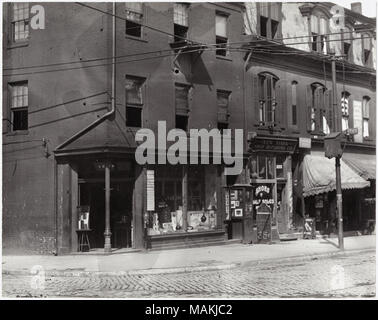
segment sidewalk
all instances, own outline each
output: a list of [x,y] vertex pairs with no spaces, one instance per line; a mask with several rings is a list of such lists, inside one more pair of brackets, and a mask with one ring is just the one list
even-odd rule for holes
[[54,256],[3,256],[2,261],[3,273],[18,274],[29,274],[32,267],[38,265],[43,267],[47,274],[74,274],[80,276],[87,276],[93,274],[120,274],[124,273],[133,274],[166,273],[224,269],[233,268],[239,266],[251,266],[256,264],[267,263],[271,260],[279,259],[282,261],[296,259],[312,259],[342,254],[351,254],[361,251],[375,251],[376,245],[376,235],[349,237],[344,239],[345,252],[340,252],[337,246],[337,239],[323,239],[288,241],[270,245],[253,245],[233,244],[217,246],[159,251],[135,252],[107,255],[76,255]]

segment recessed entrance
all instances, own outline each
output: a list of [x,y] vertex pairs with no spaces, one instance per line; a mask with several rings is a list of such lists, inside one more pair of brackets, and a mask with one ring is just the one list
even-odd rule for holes
[[[132,247],[132,204],[133,184],[129,181],[111,182],[110,210],[111,240],[112,248],[128,248]],[[89,226],[91,230],[89,237],[91,248],[104,248],[105,214],[105,182],[93,181],[87,181],[79,184],[79,206],[89,206]]]

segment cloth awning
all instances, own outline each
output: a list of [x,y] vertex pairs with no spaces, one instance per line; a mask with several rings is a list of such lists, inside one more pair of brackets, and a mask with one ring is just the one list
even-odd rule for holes
[[[306,197],[314,195],[332,191],[336,189],[335,159],[329,159],[324,156],[312,155],[305,155],[303,163],[303,196]],[[370,186],[370,182],[365,180],[361,177],[353,170],[341,159],[341,181],[342,189],[360,189]]]
[[374,155],[366,154],[348,153],[344,153],[342,157],[342,158],[358,175],[367,180],[370,179],[376,179],[376,156]]

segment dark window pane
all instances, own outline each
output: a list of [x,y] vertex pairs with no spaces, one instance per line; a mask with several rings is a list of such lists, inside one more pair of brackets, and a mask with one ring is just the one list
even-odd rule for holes
[[186,40],[187,36],[188,27],[176,24],[174,24],[174,41],[177,42],[181,42]]
[[18,111],[13,111],[13,130],[27,130],[28,128],[28,111],[26,110],[16,110]]
[[218,122],[218,126],[217,124],[218,129],[222,134],[223,132],[223,130],[228,129],[228,123]]
[[268,18],[261,16],[260,17],[260,35],[264,37],[267,37],[267,28]]
[[142,108],[126,106],[126,126],[133,127],[142,127]]
[[292,105],[292,125],[297,125],[297,109],[296,105]]
[[227,51],[226,47],[227,43],[227,38],[222,37],[218,36],[216,36],[216,40],[217,48],[222,48],[216,50],[216,55],[225,56],[227,55]]
[[141,29],[142,31],[142,29],[141,25],[132,21],[128,20],[126,20],[126,34],[131,36],[138,37],[140,38],[142,34]]
[[317,51],[317,38],[318,38],[316,34],[313,33],[312,40],[312,49],[313,51]]
[[188,123],[188,116],[178,115],[176,115],[176,126],[174,126],[178,129],[181,129],[185,131],[187,131]]
[[271,20],[271,29],[272,39],[275,38],[277,33],[279,22],[274,20]]
[[370,55],[370,50],[368,50],[364,49],[364,62],[365,64],[368,63]]

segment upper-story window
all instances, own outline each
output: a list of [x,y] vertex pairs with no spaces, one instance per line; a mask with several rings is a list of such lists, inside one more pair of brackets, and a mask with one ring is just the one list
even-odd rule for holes
[[269,39],[275,39],[278,35],[278,31],[280,22],[281,14],[281,3],[270,2],[268,3],[258,3],[259,7],[260,31],[260,35]]
[[343,38],[342,39],[343,44],[343,49],[344,59],[350,61],[352,61],[352,50],[353,52],[352,45],[352,39],[353,35],[351,29],[347,27],[345,27],[342,34]]
[[185,131],[189,130],[188,129],[189,111],[189,99],[190,87],[189,85],[181,84],[176,84],[175,87],[175,97],[176,121],[175,128],[181,129]]
[[187,37],[189,22],[188,16],[189,14],[189,4],[183,3],[174,3],[174,37],[175,35],[174,41],[177,42],[184,41]]
[[328,116],[326,110],[330,113],[332,109],[332,101],[330,98],[330,90],[327,90],[322,84],[318,83],[314,83],[307,86],[306,94],[307,116],[307,130],[315,134],[328,134],[332,125],[330,120],[331,116],[329,113]]
[[370,97],[366,96],[364,96],[363,99],[363,103],[362,107],[363,111],[363,137],[365,138],[369,137],[369,118],[370,100],[371,100]]
[[296,126],[298,125],[297,120],[297,91],[298,83],[295,81],[294,80],[291,84],[291,95],[292,99],[291,110],[291,124],[292,126]]
[[11,131],[26,130],[28,129],[28,82],[18,82],[9,84],[10,94],[10,101],[11,121],[10,119],[11,127]]
[[342,129],[343,131],[348,129],[349,127],[349,102],[350,94],[347,92],[342,92],[341,103],[342,124]]
[[143,99],[143,95],[142,90],[145,79],[137,77],[131,76],[126,76],[126,83],[125,87],[126,93],[126,126],[131,127],[142,127],[142,121]]
[[216,44],[217,46],[216,55],[225,56],[227,55],[227,45],[228,41],[227,30],[227,23],[228,17],[227,15],[223,13],[217,12],[216,15],[215,27],[216,31]]
[[310,18],[311,24],[311,45],[312,50],[317,52],[326,54],[328,50],[327,49],[327,38],[328,24],[328,20],[325,16],[316,14],[312,14]]
[[12,6],[12,41],[15,42],[26,41],[29,37],[29,3],[13,3]]
[[218,116],[218,128],[221,132],[225,129],[228,129],[229,123],[229,110],[230,92],[228,91],[221,90],[217,90],[217,96]]
[[127,2],[126,4],[125,2],[126,14],[126,34],[130,36],[135,36],[133,37],[142,38],[143,11],[143,3],[141,2]]
[[364,33],[361,35],[362,45],[362,56],[363,64],[369,66],[371,62],[371,52],[372,44],[371,37],[368,33]]
[[268,123],[274,123],[276,120],[276,85],[278,78],[272,74],[266,73],[260,73],[259,76],[259,122],[263,124]]

